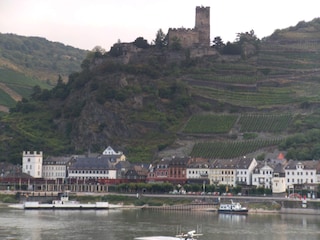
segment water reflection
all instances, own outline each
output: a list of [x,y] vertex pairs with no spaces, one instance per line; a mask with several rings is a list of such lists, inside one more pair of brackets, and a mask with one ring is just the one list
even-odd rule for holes
[[241,222],[245,222],[247,217],[247,215],[235,214],[218,214],[219,223],[220,222],[237,223]]
[[320,239],[320,222],[317,215],[291,215],[269,214],[258,214],[240,215],[220,214],[209,212],[185,212],[181,211],[173,212],[140,210],[92,211],[33,211],[15,210],[4,208],[0,208],[0,239],[45,240],[54,240],[58,239],[79,240],[131,240],[135,237],[142,236],[165,235],[170,236],[174,235],[179,231],[186,232],[195,229],[200,226],[204,235],[201,240],[217,239],[222,240],[231,240],[235,239],[240,240],[268,240],[272,239],[289,240],[301,239],[316,240]]

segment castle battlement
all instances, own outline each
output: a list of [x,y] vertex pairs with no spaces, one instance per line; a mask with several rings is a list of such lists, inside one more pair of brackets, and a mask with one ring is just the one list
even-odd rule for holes
[[191,28],[186,28],[182,27],[180,28],[169,28],[169,31],[179,31],[190,32],[195,30]]
[[196,9],[195,27],[191,29],[189,28],[169,28],[168,35],[168,42],[169,46],[178,39],[180,43],[183,48],[202,47],[210,47],[210,7],[197,6]]
[[205,11],[210,10],[210,7],[198,6],[197,5],[196,10],[207,10]]
[[39,151],[32,151],[34,152],[28,151],[23,151],[23,156],[32,156],[30,155],[35,156],[42,156],[43,155],[42,151],[37,152]]

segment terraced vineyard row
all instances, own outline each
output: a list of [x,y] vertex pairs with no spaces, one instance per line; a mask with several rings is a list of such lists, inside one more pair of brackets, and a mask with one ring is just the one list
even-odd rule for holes
[[237,75],[238,76],[232,75],[227,76],[223,75],[200,75],[198,75],[200,74],[192,76],[191,74],[192,79],[199,80],[209,81],[216,82],[228,83],[245,84],[255,84],[257,81],[257,77],[255,76]]
[[192,87],[195,89],[194,93],[199,95],[206,96],[209,98],[213,98],[221,102],[226,102],[232,104],[236,106],[240,105],[243,106],[261,106],[280,105],[289,104],[306,101],[308,97],[302,96],[297,96],[295,91],[293,91],[293,87],[289,88],[264,88],[260,87],[258,92],[245,92],[229,91],[224,89],[220,89],[205,87]]
[[240,119],[239,120],[239,125],[241,126],[240,131],[243,132],[280,132],[286,129],[290,123],[292,119],[292,115],[290,114],[271,115],[269,114],[251,114],[247,115],[241,115]]
[[185,133],[209,133],[207,134],[216,133],[226,133],[232,128],[236,121],[238,117],[238,115],[194,115],[189,121],[183,131]]
[[195,144],[195,145],[190,155],[193,157],[199,157],[215,159],[219,158],[222,159],[227,159],[239,157],[244,156],[259,149],[266,147],[279,145],[283,140],[278,138],[277,139],[261,140],[236,141],[232,142],[228,141],[220,142],[203,142]]

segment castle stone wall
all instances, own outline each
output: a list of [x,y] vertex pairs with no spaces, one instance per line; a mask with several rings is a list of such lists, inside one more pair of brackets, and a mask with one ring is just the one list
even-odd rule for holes
[[176,29],[170,28],[168,32],[168,42],[169,46],[174,43],[175,39],[179,39],[180,44],[183,48],[202,47],[210,47],[210,7],[196,7],[195,28],[191,29],[180,28]]
[[199,42],[201,46],[204,46],[209,47],[210,45],[210,7],[196,7],[196,13],[195,30],[199,32]]
[[195,44],[199,44],[199,34],[198,32],[193,30],[194,29],[188,29],[181,28],[177,29],[169,29],[169,34],[168,32],[169,38],[169,45],[171,45],[175,40],[177,38],[182,47],[187,48],[189,48],[195,45]]

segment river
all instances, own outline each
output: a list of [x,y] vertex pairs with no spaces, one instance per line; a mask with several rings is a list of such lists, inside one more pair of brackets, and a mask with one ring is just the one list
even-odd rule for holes
[[199,228],[204,235],[199,239],[204,240],[214,239],[225,240],[294,240],[303,240],[301,239],[313,240],[320,239],[320,217],[315,215],[275,214],[249,214],[248,216],[219,214],[214,212],[196,212],[141,210],[102,210],[98,211],[90,210],[83,211],[73,210],[68,211],[52,210],[21,210],[11,209],[2,206],[0,209],[0,239],[13,240],[55,240],[59,239],[76,240],[133,240],[134,237],[143,236],[166,235],[171,236],[176,234],[178,230],[186,232],[195,229]]

